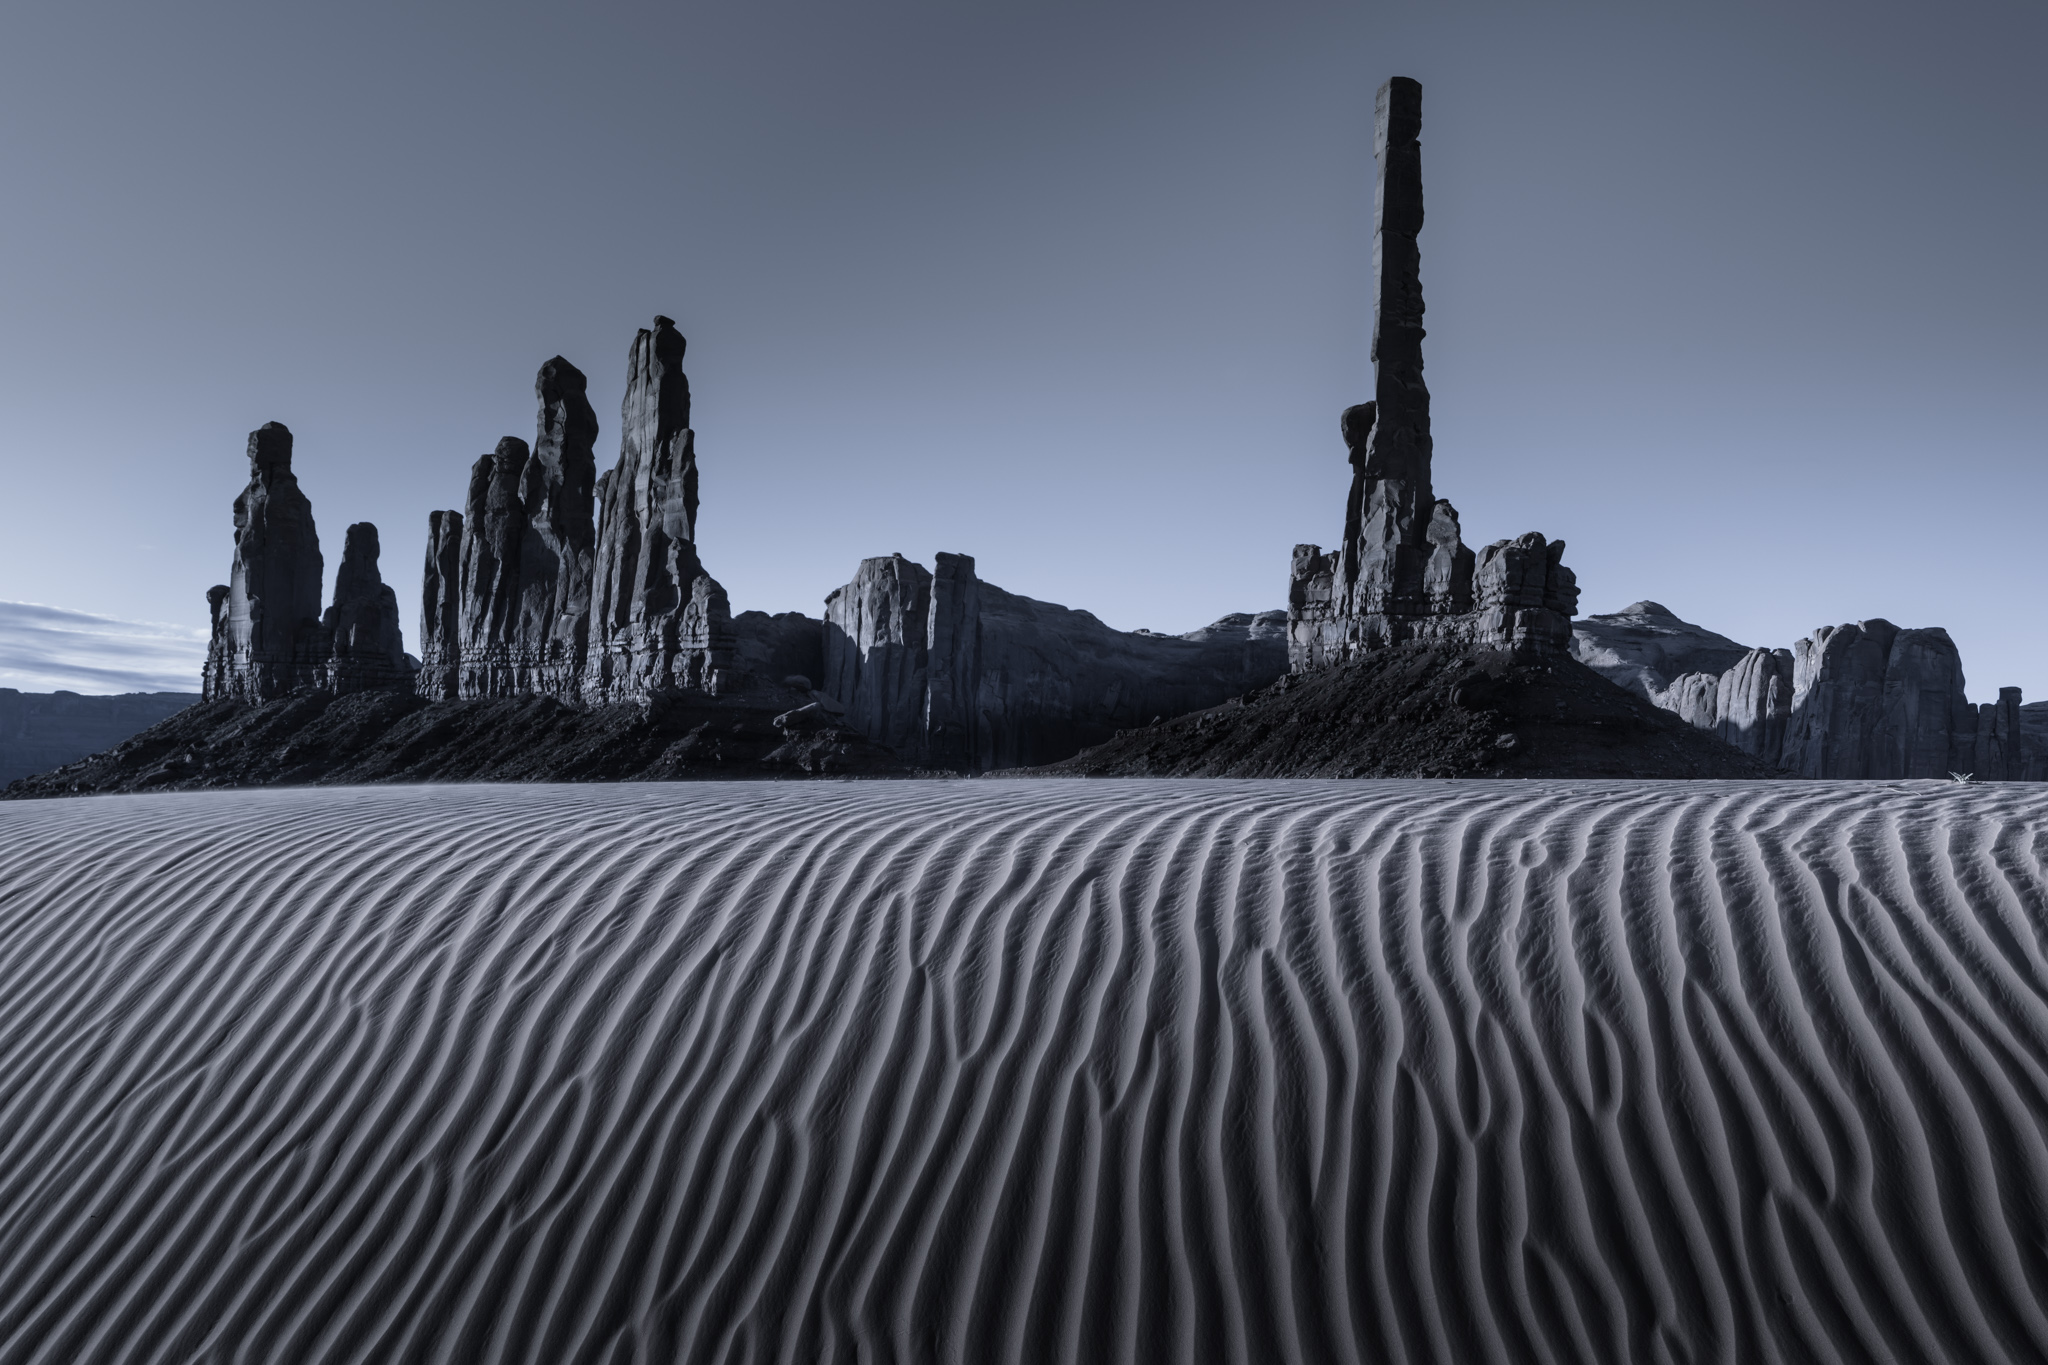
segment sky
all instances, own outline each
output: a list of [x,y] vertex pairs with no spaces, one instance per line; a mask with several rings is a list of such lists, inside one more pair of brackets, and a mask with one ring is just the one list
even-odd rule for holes
[[413,650],[427,513],[461,504],[470,463],[505,434],[533,437],[535,369],[559,352],[588,373],[609,466],[632,333],[663,312],[687,334],[701,480],[700,551],[738,609],[811,612],[870,555],[969,552],[986,580],[1133,628],[1185,632],[1229,612],[1283,607],[1291,546],[1338,539],[1349,476],[1338,414],[1369,396],[1373,92],[1394,73],[1423,82],[1424,268],[1438,494],[1455,502],[1472,545],[1536,530],[1565,539],[1590,614],[1647,598],[1747,644],[1786,645],[1820,625],[1873,617],[1951,631],[1976,701],[2009,684],[2048,699],[2048,458],[2038,399],[2048,375],[2048,6],[2025,2],[1696,4],[944,3],[154,5],[82,2],[18,7],[0,51],[0,487],[0,600],[203,630],[207,586],[227,579],[247,433],[269,419],[290,425],[332,577],[347,523],[375,521]]
[[89,695],[140,692],[195,693],[207,646],[207,629],[186,625],[125,621],[33,604],[0,601],[0,687],[25,692],[71,691]]

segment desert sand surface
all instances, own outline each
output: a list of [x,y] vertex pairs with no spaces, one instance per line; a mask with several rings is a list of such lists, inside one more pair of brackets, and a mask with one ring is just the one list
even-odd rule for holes
[[325,788],[0,804],[0,1361],[1994,1362],[2048,1359],[2048,794],[2040,786],[1877,783],[1022,781],[894,784]]

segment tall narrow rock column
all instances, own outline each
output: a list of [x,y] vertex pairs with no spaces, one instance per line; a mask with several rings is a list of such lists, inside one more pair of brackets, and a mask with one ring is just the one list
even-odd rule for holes
[[656,317],[653,328],[639,331],[630,354],[618,464],[598,482],[599,519],[592,586],[585,696],[595,702],[616,701],[670,688],[716,693],[733,671],[735,646],[730,610],[724,590],[703,570],[694,542],[698,477],[690,419],[690,390],[682,366],[687,343],[669,318]]
[[454,699],[460,695],[461,665],[461,559],[464,525],[462,514],[451,509],[431,512],[423,573],[420,631],[421,671],[415,685],[420,695],[432,700]]
[[1431,551],[1428,532],[1434,512],[1429,396],[1423,377],[1424,306],[1418,237],[1424,220],[1420,154],[1421,86],[1410,78],[1394,77],[1377,91],[1375,126],[1374,318],[1371,357],[1374,370],[1374,400],[1365,410],[1346,414],[1346,434],[1355,471],[1352,502],[1357,520],[1356,538],[1347,538],[1344,577],[1353,614],[1423,614],[1428,608],[1423,579]]
[[586,396],[587,377],[563,357],[556,356],[543,365],[534,383],[539,409],[535,443],[520,485],[527,516],[521,555],[521,592],[515,663],[525,689],[566,697],[578,695],[587,651],[595,541],[594,502],[596,479],[594,447],[599,425]]
[[323,685],[328,661],[320,624],[323,563],[310,504],[291,470],[293,435],[282,423],[271,422],[251,434],[247,445],[250,481],[234,504],[235,548],[229,584],[209,594],[214,626],[202,688],[207,699],[271,700],[303,685]]

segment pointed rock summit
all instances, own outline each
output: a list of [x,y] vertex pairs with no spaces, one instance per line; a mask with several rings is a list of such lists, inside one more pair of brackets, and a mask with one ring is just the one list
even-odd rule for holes
[[1398,76],[1381,87],[1376,100],[1375,153],[1378,166],[1374,234],[1373,400],[1346,410],[1340,423],[1353,471],[1341,546],[1327,555],[1317,544],[1295,547],[1289,601],[1289,658],[1295,671],[1349,660],[1386,645],[1419,640],[1495,645],[1532,658],[1562,656],[1570,647],[1570,618],[1578,606],[1575,578],[1562,562],[1563,545],[1534,533],[1488,546],[1476,555],[1463,544],[1456,508],[1433,495],[1429,394],[1423,376],[1424,311],[1418,240],[1424,217],[1420,162],[1421,86]]
[[590,655],[583,693],[593,703],[622,700],[670,689],[718,693],[734,665],[734,633],[729,603],[723,588],[703,569],[695,546],[698,480],[688,381],[682,366],[687,343],[670,318],[657,316],[651,329],[639,330],[630,352],[618,463],[598,481],[599,520],[591,601]]

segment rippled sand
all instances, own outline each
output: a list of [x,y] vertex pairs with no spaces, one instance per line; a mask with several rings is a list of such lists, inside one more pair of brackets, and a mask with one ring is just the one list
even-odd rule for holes
[[2042,1361],[2048,1338],[2048,789],[1862,784],[952,782],[873,785],[328,789],[0,804],[0,1361],[1400,1361],[1465,1362]]

